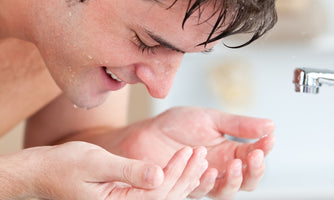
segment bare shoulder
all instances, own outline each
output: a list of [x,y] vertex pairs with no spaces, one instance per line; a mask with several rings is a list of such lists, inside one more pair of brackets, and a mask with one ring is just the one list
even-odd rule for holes
[[[0,40],[0,61],[1,63],[0,68],[3,72],[5,69],[6,75],[7,75],[13,71],[17,71],[17,64],[23,64],[27,66],[33,62],[36,64],[34,65],[29,67],[35,69],[33,70],[40,69],[41,69],[41,65],[37,66],[37,60],[39,64],[44,61],[41,60],[39,56],[38,49],[31,43],[24,41],[12,38],[7,38],[9,39],[4,39]],[[23,73],[29,70],[27,68],[24,72],[24,70],[21,70],[18,72]]]
[[20,40],[10,38],[0,40],[0,82],[1,80],[0,89],[0,104],[1,108],[0,117],[0,136],[21,121],[24,120],[47,104],[59,95],[60,91],[49,74],[42,58],[37,48],[31,43]]

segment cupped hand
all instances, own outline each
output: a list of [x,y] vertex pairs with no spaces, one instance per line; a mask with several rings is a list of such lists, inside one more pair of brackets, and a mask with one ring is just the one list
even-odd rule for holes
[[[208,150],[207,159],[209,163],[209,167],[200,180],[201,183],[189,196],[193,198],[200,198],[204,196],[209,196],[215,199],[232,199],[239,190],[251,191],[256,188],[264,173],[265,167],[264,158],[274,146],[274,137],[273,133],[275,128],[274,123],[270,120],[238,116],[220,112],[216,110],[193,107],[177,107],[168,110],[158,116],[145,121],[139,122],[122,130],[122,137],[117,144],[109,148],[109,150],[126,157],[149,161],[153,162],[162,166],[166,166],[169,160],[176,151],[185,146],[205,146]],[[253,143],[240,143],[228,140],[226,135],[249,139],[258,139]]]
[[65,200],[72,199],[89,200],[93,199],[100,200],[133,199],[137,200],[141,199],[150,200],[162,199],[173,200],[183,199],[191,193],[199,184],[200,178],[207,168],[208,164],[206,157],[207,151],[204,147],[200,147],[193,149],[189,147],[184,147],[173,155],[164,169],[156,165],[142,161],[128,159],[114,155],[95,145],[82,142],[71,142],[60,145],[47,147],[33,148],[27,151],[33,152],[32,155],[38,156],[38,165],[35,169],[39,171],[38,176],[34,182],[36,187],[35,192],[36,196],[40,198]]

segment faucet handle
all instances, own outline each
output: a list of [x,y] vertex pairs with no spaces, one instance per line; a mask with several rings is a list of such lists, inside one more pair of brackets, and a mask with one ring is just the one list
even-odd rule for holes
[[324,84],[332,86],[334,86],[334,71],[326,69],[322,69],[302,68],[296,68],[294,72],[294,78],[293,82],[295,85],[295,91],[297,92],[310,93],[315,94],[319,93],[319,88]]
[[319,89],[321,85],[321,83],[319,82],[317,77],[309,76],[311,72],[311,70],[304,68],[296,68],[294,72],[294,77],[293,82],[295,85],[295,91],[297,92],[306,93],[317,94],[319,93]]

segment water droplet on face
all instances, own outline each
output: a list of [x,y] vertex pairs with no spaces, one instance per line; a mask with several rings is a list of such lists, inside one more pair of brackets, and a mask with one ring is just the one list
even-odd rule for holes
[[69,17],[73,16],[72,15],[71,11],[70,13],[69,11]]
[[94,58],[90,55],[88,55],[88,58],[92,60]]
[[155,65],[159,65],[160,63],[160,61],[159,60],[155,60],[153,61]]
[[77,109],[80,108],[85,110],[89,110],[89,108],[87,107],[80,107],[75,104],[73,104],[73,108]]

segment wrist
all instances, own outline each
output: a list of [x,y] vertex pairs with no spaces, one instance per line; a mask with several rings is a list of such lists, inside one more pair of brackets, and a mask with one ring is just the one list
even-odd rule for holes
[[40,197],[37,193],[40,189],[36,183],[38,183],[39,163],[38,165],[39,159],[37,156],[35,150],[28,149],[12,154],[0,156],[0,180],[1,184],[0,191],[0,200],[15,199],[24,199],[34,197]]
[[112,153],[123,157],[135,159],[143,159],[141,155],[146,155],[146,152],[142,152],[141,149],[145,149],[144,146],[149,145],[147,142],[151,143],[152,135],[146,133],[150,133],[148,123],[149,119],[144,121],[140,121],[127,126],[123,128],[113,132],[114,133],[109,136],[111,138],[112,136],[112,145],[109,146],[105,145],[104,148],[105,148]]
[[57,145],[73,141],[81,141],[97,145],[114,154],[119,155],[120,152],[118,148],[119,148],[120,143],[123,141],[127,134],[127,127],[118,128],[108,127],[103,127],[101,128],[90,129],[76,133],[73,133],[69,136],[63,138],[51,144],[53,145]]

